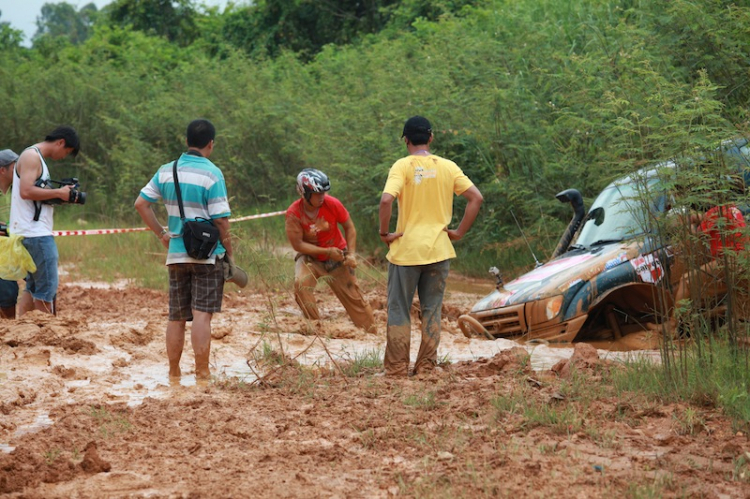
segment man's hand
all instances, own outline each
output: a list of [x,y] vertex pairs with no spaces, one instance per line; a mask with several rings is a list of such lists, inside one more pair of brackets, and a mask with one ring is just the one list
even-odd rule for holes
[[451,241],[458,241],[462,239],[463,235],[458,232],[458,230],[448,229],[447,227],[443,229],[446,231]]
[[343,262],[345,258],[343,251],[341,249],[333,247],[329,247],[326,252],[327,259],[332,260],[338,262]]
[[395,240],[403,236],[403,235],[402,231],[398,233],[389,233],[385,236],[381,235],[380,237],[383,242],[388,246]]
[[349,267],[353,269],[357,267],[357,262],[354,253],[348,252],[345,256],[343,263],[343,265]]
[[72,185],[65,185],[57,189],[56,189],[59,199],[60,199],[64,202],[69,202],[70,198],[70,193],[72,189],[73,191],[74,186]]

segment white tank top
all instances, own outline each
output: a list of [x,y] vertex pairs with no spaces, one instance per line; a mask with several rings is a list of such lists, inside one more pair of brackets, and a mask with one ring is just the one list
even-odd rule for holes
[[[32,237],[51,236],[53,227],[53,206],[21,198],[20,189],[20,178],[16,170],[18,162],[14,167],[11,201],[10,219],[8,229],[10,234],[20,235],[26,237]],[[41,161],[42,169],[42,173],[40,179],[49,180],[50,177],[48,169],[43,157],[38,148],[32,146],[39,156]],[[37,205],[41,205],[41,212],[37,222],[34,220]]]

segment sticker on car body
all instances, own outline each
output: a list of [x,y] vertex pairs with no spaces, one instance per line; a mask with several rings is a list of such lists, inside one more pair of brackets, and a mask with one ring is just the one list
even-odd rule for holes
[[605,270],[609,270],[627,261],[628,259],[627,255],[624,251],[616,257],[606,262],[604,268]]
[[643,282],[655,284],[661,280],[664,274],[664,271],[660,261],[654,254],[649,254],[647,255],[641,255],[631,260],[631,264]]

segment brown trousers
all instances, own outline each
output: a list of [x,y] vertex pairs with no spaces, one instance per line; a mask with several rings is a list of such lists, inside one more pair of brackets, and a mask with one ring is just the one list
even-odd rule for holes
[[319,314],[314,294],[317,283],[322,279],[327,283],[342,304],[353,323],[368,332],[375,334],[376,330],[371,306],[364,298],[358,286],[354,270],[341,264],[330,260],[323,262],[307,255],[298,254],[296,258],[295,271],[295,298],[305,317],[312,320],[319,320]]

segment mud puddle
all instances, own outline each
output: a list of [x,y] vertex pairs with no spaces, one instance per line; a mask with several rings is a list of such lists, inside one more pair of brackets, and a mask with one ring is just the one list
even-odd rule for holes
[[[439,372],[427,379],[346,378],[335,375],[299,385],[295,370],[278,385],[248,390],[236,383],[196,383],[188,334],[181,366],[184,374],[177,384],[168,380],[164,337],[167,294],[143,289],[66,286],[61,294],[59,318],[30,317],[11,323],[0,321],[0,494],[15,497],[372,497],[535,496],[596,497],[747,497],[748,438],[715,409],[609,396],[606,392],[593,403],[586,397],[562,397],[571,384],[551,371],[532,374],[509,349],[520,343],[465,338],[455,323],[482,295],[448,290],[439,360],[456,363],[450,374]],[[369,336],[353,327],[335,298],[322,288],[317,296],[323,319],[315,324],[301,318],[290,293],[259,294],[227,292],[224,312],[213,321],[211,369],[217,381],[226,376],[250,382],[263,367],[254,360],[280,350],[304,364],[326,365],[376,352],[381,357],[385,342],[385,312],[383,290],[368,294],[380,332]],[[521,345],[531,353],[531,365],[538,371],[572,355],[570,345]],[[656,355],[657,351],[610,352],[616,345],[598,344],[600,356],[610,359]],[[539,419],[552,408],[562,419],[540,424]],[[420,343],[417,323],[412,334],[412,359]],[[698,421],[695,431],[680,424]],[[533,410],[518,410],[521,402]]]
[[[61,296],[60,316],[53,318],[32,313],[17,321],[0,321],[0,398],[4,415],[0,423],[0,451],[12,450],[14,439],[24,434],[41,430],[55,421],[49,412],[58,404],[84,404],[92,400],[135,407],[148,399],[176,397],[201,389],[194,376],[194,362],[188,327],[181,365],[183,375],[177,383],[168,378],[164,333],[167,322],[167,298],[165,293],[128,287],[119,282],[112,284],[86,282],[67,284]],[[214,377],[230,377],[249,383],[256,380],[258,359],[270,351],[278,351],[304,365],[329,367],[368,356],[382,357],[386,341],[385,329],[386,315],[384,300],[376,291],[367,297],[374,305],[378,334],[367,334],[352,325],[344,310],[328,290],[322,288],[317,294],[322,320],[315,323],[303,319],[291,296],[274,295],[272,310],[267,295],[228,293],[223,313],[215,315],[212,330],[211,370]],[[479,286],[460,279],[453,279],[446,294],[442,336],[438,354],[441,363],[481,360],[518,346],[518,342],[505,339],[491,341],[463,337],[455,319],[493,286],[489,282]],[[532,368],[540,372],[573,355],[573,347],[543,345],[519,345],[530,351]],[[638,354],[658,358],[658,352],[618,352],[599,349],[600,358],[629,359]],[[415,320],[412,329],[411,360],[416,358],[420,342],[419,322]],[[456,290],[477,289],[473,294]],[[602,343],[596,348],[609,347]]]

